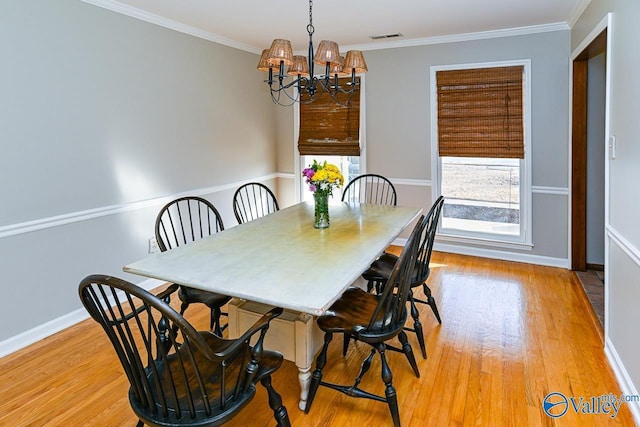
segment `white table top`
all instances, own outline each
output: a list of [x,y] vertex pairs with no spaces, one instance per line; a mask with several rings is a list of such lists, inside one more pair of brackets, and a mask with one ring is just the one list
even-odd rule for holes
[[330,205],[330,228],[320,230],[313,228],[314,205],[312,201],[295,205],[278,212],[162,253],[153,254],[139,261],[126,265],[123,271],[201,289],[315,315],[323,314],[349,285],[353,283],[370,264],[421,212],[421,208],[338,203]]

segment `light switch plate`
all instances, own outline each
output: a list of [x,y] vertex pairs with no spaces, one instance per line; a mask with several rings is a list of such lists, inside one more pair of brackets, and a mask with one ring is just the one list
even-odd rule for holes
[[616,158],[616,137],[613,135],[612,134],[609,138],[609,145],[610,157],[612,160]]

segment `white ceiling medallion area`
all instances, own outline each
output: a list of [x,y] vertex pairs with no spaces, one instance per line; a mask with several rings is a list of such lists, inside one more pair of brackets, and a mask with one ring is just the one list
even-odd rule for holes
[[[342,40],[341,48],[345,50],[373,50],[454,42],[569,30],[589,4],[591,0],[538,0],[534,2],[514,2],[510,0],[488,0],[480,4],[475,0],[452,0],[438,5],[422,0],[404,0],[401,7],[390,7],[388,2],[381,0],[355,0],[346,3],[338,0],[318,0],[316,4],[316,22],[327,34],[318,34],[318,39],[331,38]],[[86,3],[190,35],[256,54],[261,54],[261,48],[275,38],[275,34],[303,34],[307,4],[302,0],[277,0],[266,10],[261,10],[265,4],[259,0],[202,2],[198,0],[80,0]],[[306,42],[291,38],[296,54],[305,54]],[[372,40],[370,36],[393,34],[401,33],[404,37]],[[264,14],[280,14],[272,19]]]

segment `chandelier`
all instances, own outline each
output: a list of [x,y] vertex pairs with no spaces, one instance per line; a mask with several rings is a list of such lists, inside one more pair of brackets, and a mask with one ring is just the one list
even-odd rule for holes
[[[314,29],[312,17],[313,0],[309,0],[309,22],[307,29],[309,38],[308,57],[293,54],[290,41],[282,39],[274,39],[269,49],[263,49],[257,69],[268,73],[268,80],[264,81],[269,85],[271,97],[273,102],[280,105],[291,105],[296,102],[305,103],[313,102],[320,91],[328,92],[333,102],[341,104],[348,104],[359,82],[356,78],[356,74],[366,73],[367,67],[362,52],[357,50],[349,50],[344,57],[340,56],[338,44],[334,41],[322,40],[314,56],[313,37]],[[324,67],[324,74],[316,76],[313,69],[316,64]],[[293,79],[287,83],[289,76]]]

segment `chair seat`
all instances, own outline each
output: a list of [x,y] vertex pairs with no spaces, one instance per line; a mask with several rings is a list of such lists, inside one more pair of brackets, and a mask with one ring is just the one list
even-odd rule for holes
[[202,303],[206,305],[210,308],[220,307],[230,301],[231,297],[221,294],[204,291],[198,289],[182,286],[181,285],[178,294],[181,301],[187,304],[196,303]]
[[[256,383],[263,377],[271,374],[277,370],[282,364],[283,360],[283,355],[276,351],[262,350],[259,369],[253,382]],[[236,340],[225,339],[207,331],[199,331],[200,335],[204,337],[205,341],[216,351],[219,352],[223,351],[235,342]],[[238,351],[238,354],[244,354],[245,358],[249,356],[250,347],[246,344],[242,350]],[[236,358],[233,363],[239,364],[241,367],[244,361],[245,366],[247,361],[241,358]]]
[[384,335],[384,328],[379,328],[385,319],[383,315],[379,315],[374,324],[375,333],[367,333],[368,328],[379,301],[380,297],[356,287],[349,287],[342,295],[329,309],[325,314],[317,319],[317,323],[320,329],[326,332],[346,333],[361,341],[369,342],[370,337],[376,341],[380,341]]
[[[371,265],[362,275],[365,280],[376,282],[386,282],[392,271],[398,258],[396,255],[384,252],[376,261],[374,261]],[[411,286],[413,288],[422,285],[427,279],[429,276],[430,270],[427,266],[425,277],[417,277],[421,270],[419,261],[413,268]]]
[[[181,416],[177,413],[175,407],[188,408],[191,403],[197,408],[203,408],[208,406],[202,402],[202,394],[194,393],[188,393],[183,387],[177,388],[178,405],[168,399],[166,408],[170,414],[168,418],[177,425],[181,425],[181,419],[189,425],[194,425],[194,419],[206,420],[207,425],[229,418],[229,413],[234,413],[249,402],[255,394],[255,387],[250,387],[243,393],[236,393],[236,385],[231,381],[226,382],[224,393],[227,402],[223,411],[220,404],[222,393],[221,387],[222,367],[220,363],[212,363],[200,352],[196,348],[193,353],[195,364],[200,369],[212,414],[208,415],[204,409],[198,410],[194,418]],[[164,368],[163,364],[159,364],[157,370],[157,378],[162,387],[165,396],[171,396],[176,383],[175,378],[170,378],[170,373],[178,372],[184,367],[190,390],[195,390],[200,386],[197,381],[197,377],[193,372],[194,363],[189,363],[190,356],[182,348],[178,353],[172,355],[167,358],[169,369]],[[253,385],[257,384],[261,379],[271,374],[281,366],[283,359],[282,355],[276,352],[264,350],[261,356],[259,370],[252,382]],[[240,376],[240,370],[245,368],[251,348],[246,344],[238,350],[232,358],[226,360],[226,368],[223,374],[229,378],[234,378]],[[199,332],[205,340],[215,351],[222,351],[234,343],[234,341],[222,339],[209,332]],[[148,420],[153,420],[158,417],[153,415],[154,408],[147,408],[137,401],[134,393],[130,390],[130,396],[132,407],[139,417]],[[155,383],[154,374],[148,369],[148,375],[151,384]]]

